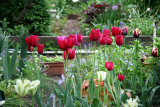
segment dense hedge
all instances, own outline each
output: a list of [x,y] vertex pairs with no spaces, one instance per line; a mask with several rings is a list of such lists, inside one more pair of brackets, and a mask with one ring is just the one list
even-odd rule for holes
[[51,21],[51,17],[49,11],[48,2],[45,0],[0,0],[0,7],[1,7],[0,11],[1,15],[0,16],[0,20],[4,20],[2,19],[7,18],[7,21],[10,22],[9,25],[9,27],[13,28],[13,26],[22,24],[29,29],[30,33],[41,33],[48,32],[48,27]]

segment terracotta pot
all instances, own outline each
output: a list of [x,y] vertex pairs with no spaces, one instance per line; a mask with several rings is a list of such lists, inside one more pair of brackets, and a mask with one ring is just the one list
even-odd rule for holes
[[44,65],[48,65],[48,67],[45,71],[45,73],[49,76],[56,75],[60,75],[64,74],[64,62],[44,62]]

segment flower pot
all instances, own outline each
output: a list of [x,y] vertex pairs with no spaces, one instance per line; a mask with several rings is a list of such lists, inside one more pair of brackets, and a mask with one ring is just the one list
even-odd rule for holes
[[64,74],[64,62],[44,62],[43,64],[48,66],[46,70],[45,69],[45,73],[49,76],[57,75],[61,75]]

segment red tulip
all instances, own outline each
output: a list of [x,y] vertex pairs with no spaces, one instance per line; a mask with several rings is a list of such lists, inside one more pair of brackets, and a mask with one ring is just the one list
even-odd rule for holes
[[119,81],[123,81],[125,77],[124,75],[120,74],[118,74],[118,77]]
[[29,52],[33,51],[34,48],[32,46],[28,46],[28,50]]
[[38,43],[38,47],[37,50],[39,54],[42,54],[44,50],[44,45],[42,44],[43,45],[39,44]]
[[124,27],[122,30],[122,35],[125,35],[123,36],[127,35],[128,31],[127,27]]
[[29,37],[31,38],[29,39],[32,47],[37,47],[38,46],[39,38],[38,36],[33,35]]
[[67,41],[67,46],[68,48],[72,48],[74,45],[74,43],[72,39],[70,38],[68,38]]
[[67,42],[67,37],[63,36],[58,36],[57,39],[58,44],[61,50],[62,49],[64,51],[66,51],[68,49]]
[[153,48],[151,51],[151,55],[154,57],[158,57],[158,49],[157,48]]
[[73,42],[74,44],[76,41],[76,35],[74,34],[70,35],[66,38],[68,39],[71,39]]
[[119,36],[115,36],[115,40],[117,45],[119,46],[123,45],[124,40],[123,35],[117,35]]
[[120,27],[112,27],[112,34],[113,36],[122,35],[122,31],[118,28]]
[[75,49],[73,49],[69,48],[65,53],[64,51],[63,57],[64,55],[64,59],[66,59],[66,54],[68,56],[68,60],[70,60],[74,59],[75,55]]
[[104,29],[103,31],[103,35],[107,35],[109,38],[111,34],[109,29]]
[[106,35],[102,35],[99,40],[99,43],[102,45],[106,45],[107,43],[107,39],[110,38]]
[[77,39],[77,35],[76,37],[76,41],[74,45],[76,46],[80,46],[80,44]]
[[89,39],[92,41],[98,41],[99,40],[101,36],[101,31],[100,33],[99,29],[92,29],[90,34]]
[[113,70],[113,66],[114,66],[113,62],[106,62],[105,64],[105,68],[106,67],[108,71],[112,71]]
[[81,33],[80,35],[77,35],[77,41],[80,43],[84,42],[83,41],[83,37]]
[[138,38],[141,32],[141,29],[139,32],[139,29],[135,28],[137,29],[133,30],[133,37]]
[[29,47],[31,44],[31,42],[30,37],[26,37],[25,40],[26,43]]
[[111,45],[112,43],[112,38],[108,38],[107,41],[107,45]]

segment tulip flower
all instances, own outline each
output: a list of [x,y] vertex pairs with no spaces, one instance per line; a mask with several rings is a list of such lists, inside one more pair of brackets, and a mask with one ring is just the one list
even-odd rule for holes
[[30,41],[32,42],[30,42],[32,47],[37,47],[38,46],[39,38],[38,36],[33,35],[31,36],[30,37]]
[[107,41],[107,45],[111,45],[112,43],[112,38],[108,38]]
[[81,33],[80,35],[77,35],[77,41],[80,43],[84,42],[83,41],[83,37]]
[[120,27],[112,27],[112,34],[113,36],[122,35],[122,33],[121,29],[118,28]]
[[39,54],[42,54],[44,50],[44,45],[42,44],[43,45],[39,44],[38,43],[38,47],[37,50]]
[[0,106],[4,105],[5,101],[6,100],[2,100],[1,102],[0,100]]
[[118,77],[119,81],[123,81],[125,77],[124,75],[120,74],[118,74]]
[[40,85],[40,81],[38,80],[34,80],[36,81],[32,81],[29,86],[28,93],[32,96],[34,96],[36,92],[39,85]]
[[109,38],[111,34],[109,29],[104,29],[103,32],[102,36],[103,35],[107,35]]
[[15,90],[18,94],[18,95],[22,96],[26,96],[26,95],[28,92],[30,81],[26,79],[23,81],[19,79],[16,80]]
[[135,28],[137,29],[133,30],[133,36],[136,38],[138,38],[141,32],[141,29],[139,32],[139,29]]
[[76,41],[76,35],[72,34],[74,35],[69,35],[67,38],[67,44],[68,48],[71,48],[75,45]]
[[117,45],[119,46],[123,45],[124,41],[123,35],[117,35],[119,36],[115,36],[115,40]]
[[68,57],[67,59],[70,60],[74,59],[75,55],[75,49],[73,49],[69,48],[65,53],[64,51],[63,57],[64,55],[64,59],[66,59],[66,54]]
[[106,62],[105,64],[105,68],[106,67],[108,71],[112,71],[113,70],[113,66],[114,66],[113,62]]
[[58,36],[57,38],[57,42],[61,50],[62,49],[64,51],[66,51],[68,49],[67,42],[67,37],[65,36]]
[[102,35],[99,40],[99,43],[102,45],[106,45],[107,43],[107,39],[110,38],[106,35]]
[[26,36],[25,41],[28,46],[37,47],[38,46],[39,38],[38,36],[33,35],[29,37],[27,37]]
[[124,27],[122,30],[122,35],[125,35],[123,36],[127,35],[128,31],[127,27]]
[[76,35],[76,41],[74,45],[76,46],[80,46],[80,42],[79,44],[78,39]]
[[90,34],[89,39],[92,41],[98,41],[99,40],[101,36],[101,31],[100,33],[99,29],[92,29]]
[[30,37],[26,37],[25,40],[26,43],[29,47],[31,44],[31,42]]
[[104,81],[106,78],[107,73],[103,71],[98,71],[97,74],[99,82],[100,81]]
[[32,46],[28,46],[28,50],[29,52],[33,51],[34,48]]
[[158,49],[157,48],[153,48],[151,51],[151,55],[154,57],[158,57]]

